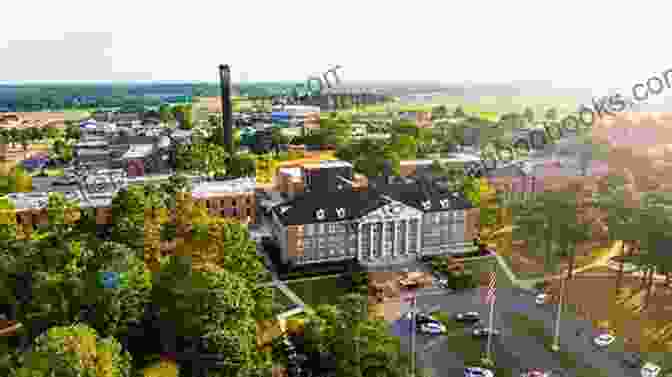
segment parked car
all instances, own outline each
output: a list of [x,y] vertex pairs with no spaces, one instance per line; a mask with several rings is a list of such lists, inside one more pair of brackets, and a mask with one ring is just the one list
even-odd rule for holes
[[641,373],[641,377],[656,377],[660,374],[661,368],[661,367],[652,363],[648,362],[642,366],[640,373]]
[[635,353],[636,354],[632,354],[626,355],[626,356],[623,360],[623,364],[628,367],[631,368],[638,368],[642,367],[644,363],[640,355]]
[[604,347],[608,346],[614,342],[616,338],[612,335],[607,333],[604,333],[594,338],[594,344],[600,347]]
[[426,323],[435,323],[440,324],[440,321],[439,321],[424,313],[417,313],[415,317],[416,322],[419,326]]
[[476,367],[466,367],[464,373],[464,377],[494,377],[494,373],[490,370],[484,368]]
[[521,374],[521,377],[549,377],[550,373],[551,372],[544,372],[543,370],[537,369],[529,369]]
[[480,320],[480,316],[478,312],[466,312],[464,313],[459,313],[454,316],[455,320],[465,322],[476,322]]
[[437,323],[431,322],[427,322],[429,323],[425,323],[420,326],[420,331],[424,333],[436,335],[445,333],[446,332],[446,328],[442,325]]
[[545,304],[549,298],[549,295],[545,293],[539,293],[535,298],[535,300],[536,304],[541,305]]
[[489,336],[491,332],[493,336],[497,336],[500,335],[500,331],[496,329],[491,329],[488,327],[477,327],[472,330],[472,334],[477,337],[488,336]]

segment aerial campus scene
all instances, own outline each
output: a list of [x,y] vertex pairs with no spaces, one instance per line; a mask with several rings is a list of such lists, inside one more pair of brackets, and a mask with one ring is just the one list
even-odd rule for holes
[[[608,17],[589,18],[568,9],[606,15],[603,5],[523,6],[475,1],[468,4],[418,3],[380,8],[346,2],[324,14],[360,27],[331,28],[311,23],[318,5],[312,2],[209,4],[195,0],[190,6],[119,1],[115,10],[57,4],[45,6],[30,33],[13,17],[4,19],[0,31],[0,376],[71,377],[440,377],[663,377],[672,376],[672,175],[672,118],[665,100],[671,92],[672,64],[656,35],[666,35],[664,12],[636,8],[609,9]],[[593,44],[577,44],[584,33],[633,26],[632,18],[652,36],[602,40],[598,55]],[[622,55],[626,44],[647,52],[647,58]],[[11,5],[14,14],[32,14],[29,4]],[[460,15],[478,15],[479,30]]]

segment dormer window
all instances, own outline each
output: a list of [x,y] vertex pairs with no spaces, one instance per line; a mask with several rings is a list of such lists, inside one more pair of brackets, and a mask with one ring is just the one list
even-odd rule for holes
[[336,210],[338,218],[343,219],[345,216],[345,209],[343,208],[337,208]]
[[444,199],[440,200],[440,205],[442,209],[446,209],[449,208],[449,200],[447,199]]
[[324,220],[325,218],[325,213],[324,209],[318,209],[315,213],[317,220]]
[[422,204],[421,204],[424,210],[429,210],[431,207],[431,202],[429,201],[423,201]]

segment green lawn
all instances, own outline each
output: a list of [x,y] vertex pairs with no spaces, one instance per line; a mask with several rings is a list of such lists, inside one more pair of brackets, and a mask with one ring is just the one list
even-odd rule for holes
[[[484,355],[486,348],[486,343],[481,339],[475,338],[466,331],[465,325],[450,318],[448,313],[444,312],[436,312],[430,314],[435,318],[441,322],[446,327],[449,338],[445,346],[452,352],[456,354],[462,359],[466,366],[483,366],[481,360]],[[508,369],[497,367],[496,354],[491,355],[496,366],[492,367],[484,366],[493,371],[495,376],[500,377],[513,377],[512,371]]]
[[274,287],[270,289],[272,289],[273,293],[273,300],[274,314],[278,314],[287,310],[288,307],[293,304],[292,300],[283,293],[280,289]]
[[339,297],[345,295],[348,291],[343,287],[339,286],[338,277],[327,277],[323,279],[307,280],[287,283],[288,287],[308,305],[313,306],[324,304],[336,304]]
[[[553,341],[552,337],[544,326],[540,321],[533,320],[523,314],[515,314],[512,318],[512,329],[514,333],[526,334],[539,340],[542,345],[550,352]],[[597,368],[581,365],[574,354],[561,349],[556,354],[559,361],[563,369],[573,371],[575,376],[580,377],[607,377],[606,373]]]
[[495,258],[487,258],[483,259],[476,259],[469,261],[464,262],[465,269],[470,269],[477,277],[484,273],[488,273],[493,270],[493,265],[496,270],[497,286],[505,288],[510,288],[515,287],[513,283],[508,277],[508,276],[498,263],[496,262]]

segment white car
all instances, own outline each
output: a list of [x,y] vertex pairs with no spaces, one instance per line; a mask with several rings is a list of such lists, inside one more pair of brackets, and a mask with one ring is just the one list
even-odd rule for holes
[[494,377],[494,373],[490,370],[484,368],[476,367],[466,367],[464,373],[464,377]]
[[540,294],[538,294],[535,299],[536,304],[541,305],[545,304],[546,303],[549,296],[548,294],[542,293]]
[[445,332],[446,330],[445,326],[442,325],[437,323],[432,322],[428,322],[421,325],[420,328],[421,332],[429,334],[441,334]]
[[594,338],[594,342],[596,346],[604,347],[608,346],[614,342],[616,338],[612,335],[607,333],[604,333]]
[[641,376],[644,377],[657,377],[661,371],[661,367],[652,363],[648,362],[644,364],[644,365],[641,369]]

